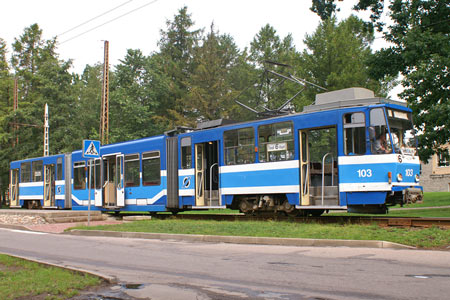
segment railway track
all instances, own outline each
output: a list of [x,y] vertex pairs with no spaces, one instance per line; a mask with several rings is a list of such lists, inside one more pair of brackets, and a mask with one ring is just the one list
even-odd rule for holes
[[228,221],[265,221],[269,220],[276,221],[287,221],[299,223],[342,224],[378,224],[379,226],[390,227],[429,227],[436,226],[446,228],[450,228],[450,218],[431,218],[409,217],[384,217],[362,216],[332,216],[310,217],[297,217],[275,216],[271,215],[263,216],[248,216],[240,214],[181,214],[174,216],[165,214],[155,215],[156,218],[161,219],[173,218],[187,220],[205,220]]

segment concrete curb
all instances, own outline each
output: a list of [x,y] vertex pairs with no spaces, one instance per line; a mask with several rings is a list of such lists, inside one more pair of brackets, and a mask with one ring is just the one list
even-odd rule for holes
[[81,236],[99,236],[108,237],[129,238],[152,239],[169,240],[195,242],[227,243],[242,244],[269,245],[294,246],[333,247],[353,247],[376,248],[405,249],[416,249],[415,247],[384,241],[360,240],[314,239],[286,238],[255,237],[235,236],[194,235],[176,234],[152,233],[126,232],[107,231],[85,230],[72,230],[64,233],[67,234]]
[[0,228],[12,229],[16,230],[31,231],[27,226],[23,225],[4,224],[0,224]]
[[63,266],[51,263],[40,260],[33,259],[26,257],[11,254],[7,253],[1,253],[12,257],[13,257],[25,260],[32,262],[62,269],[65,269],[73,272],[90,274],[90,275],[98,277],[104,280],[109,283],[113,284],[117,283],[117,279],[115,277],[96,272],[79,268],[70,267],[66,266]]

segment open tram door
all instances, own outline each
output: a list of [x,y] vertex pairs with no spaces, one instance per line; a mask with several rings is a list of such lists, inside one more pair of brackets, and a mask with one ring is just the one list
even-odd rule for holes
[[310,172],[309,168],[310,162],[309,152],[308,131],[299,131],[300,149],[300,205],[305,206],[310,205],[309,188],[310,190]]
[[300,206],[308,206],[307,209],[314,209],[310,213],[314,215],[320,215],[324,209],[339,209],[339,194],[338,175],[337,152],[337,133],[336,126],[329,126],[325,127],[311,128],[299,131],[300,155],[299,161],[300,175],[300,195],[301,197]]
[[10,172],[10,188],[9,192],[10,202],[10,207],[19,207],[19,169],[11,169]]
[[100,178],[102,183],[101,186],[101,190],[96,189],[95,198],[95,203],[96,207],[101,201],[103,207],[112,209],[125,206],[124,177],[124,154],[114,154],[112,155],[106,155],[102,157],[101,164],[101,174]]
[[195,191],[195,198],[196,200],[195,205],[199,207],[205,207],[220,206],[219,182],[218,147],[218,141],[210,141],[210,142],[195,144],[195,180],[196,184]]
[[55,207],[55,165],[53,164],[47,164],[49,165],[44,165],[44,189],[43,193],[44,207],[45,208]]
[[103,205],[103,191],[102,187],[103,183],[102,178],[103,178],[102,174],[103,170],[102,165],[102,160],[101,158],[97,158],[95,159],[94,160],[94,164],[92,172],[93,172],[92,177],[94,181],[94,202],[95,206],[100,207],[104,206]]

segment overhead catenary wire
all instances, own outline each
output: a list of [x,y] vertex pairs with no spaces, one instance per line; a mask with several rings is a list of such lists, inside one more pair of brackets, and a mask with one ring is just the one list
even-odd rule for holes
[[117,20],[123,17],[141,9],[152,4],[156,3],[159,0],[153,0],[149,2],[132,10],[127,12],[101,24],[83,32],[73,37],[63,41],[64,42],[59,43],[60,45],[75,39],[83,35],[101,27]]
[[92,21],[97,19],[119,8],[133,1],[134,0],[128,0],[128,1],[121,4],[117,6],[90,19],[84,22],[69,29],[62,33],[57,35],[59,37],[72,31],[78,28],[91,22]]

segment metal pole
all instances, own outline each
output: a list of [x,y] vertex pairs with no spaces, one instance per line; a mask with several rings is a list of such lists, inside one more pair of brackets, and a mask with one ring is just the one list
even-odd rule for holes
[[90,225],[90,219],[91,201],[91,184],[92,166],[92,159],[89,159],[88,161],[89,165],[89,169],[88,176],[89,176],[88,183],[88,228]]

